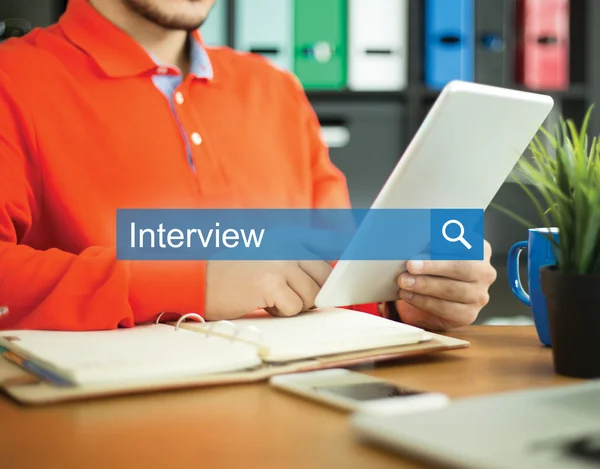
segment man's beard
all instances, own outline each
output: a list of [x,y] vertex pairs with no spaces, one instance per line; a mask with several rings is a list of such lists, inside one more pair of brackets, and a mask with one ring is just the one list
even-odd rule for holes
[[152,0],[123,0],[126,7],[135,13],[156,24],[166,29],[175,30],[193,31],[199,28],[207,18],[192,18],[180,16],[169,16],[165,14],[158,8],[152,4]]

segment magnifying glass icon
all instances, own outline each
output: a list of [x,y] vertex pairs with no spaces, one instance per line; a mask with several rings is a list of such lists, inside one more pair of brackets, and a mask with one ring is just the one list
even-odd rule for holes
[[[460,221],[456,220],[449,220],[442,226],[442,234],[444,238],[448,241],[453,243],[456,242],[461,242],[466,248],[470,250],[472,248],[471,244],[466,241],[464,237],[465,229],[463,225]],[[447,228],[451,225],[457,225],[460,229],[460,234],[456,237],[453,238],[447,235]]]

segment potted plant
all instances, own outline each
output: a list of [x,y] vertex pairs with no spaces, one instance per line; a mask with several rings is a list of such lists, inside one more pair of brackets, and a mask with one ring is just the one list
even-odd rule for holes
[[[514,178],[534,204],[543,224],[548,230],[548,238],[552,244],[556,264],[542,267],[540,271],[541,289],[546,299],[555,371],[563,375],[581,378],[600,378],[600,141],[595,136],[590,143],[587,133],[592,106],[588,110],[579,130],[572,121],[561,118],[553,133],[545,129],[540,129],[550,145],[545,146],[539,137],[535,136],[530,145],[531,159],[521,158]],[[498,208],[529,228],[531,223],[506,209]],[[558,237],[554,237],[550,232],[551,227],[558,228]],[[537,197],[531,189],[536,190],[541,197]]]

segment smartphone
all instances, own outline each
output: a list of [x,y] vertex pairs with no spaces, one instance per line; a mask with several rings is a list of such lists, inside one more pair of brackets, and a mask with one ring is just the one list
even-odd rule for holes
[[446,395],[439,393],[432,393],[398,385],[391,382],[370,376],[362,373],[337,368],[333,369],[280,375],[270,378],[270,384],[276,388],[329,405],[346,411],[386,415],[417,412],[442,408],[448,404],[449,399]]

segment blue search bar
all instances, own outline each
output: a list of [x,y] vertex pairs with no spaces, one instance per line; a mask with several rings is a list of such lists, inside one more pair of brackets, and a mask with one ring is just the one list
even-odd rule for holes
[[435,260],[483,260],[484,230],[483,209],[288,209],[255,209],[143,210],[128,209],[117,211],[117,259],[122,260],[315,260],[406,260],[410,259]]

